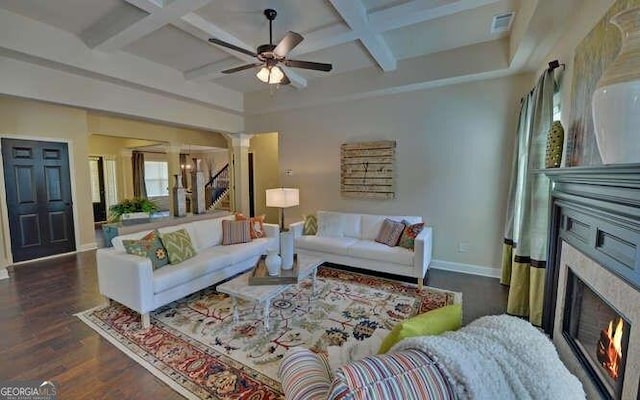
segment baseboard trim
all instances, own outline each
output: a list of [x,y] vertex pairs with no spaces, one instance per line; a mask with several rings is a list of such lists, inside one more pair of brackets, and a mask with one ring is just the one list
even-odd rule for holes
[[0,280],[7,279],[9,278],[9,274],[7,269],[3,267],[0,267]]
[[500,278],[501,274],[501,270],[492,267],[468,264],[459,263],[441,260],[437,260],[433,259],[431,262],[430,267],[435,269],[456,272],[475,275],[488,277],[495,278]]
[[88,243],[81,245],[79,249],[78,248],[78,252],[84,252],[97,249],[97,243],[95,242],[91,242],[93,243]]

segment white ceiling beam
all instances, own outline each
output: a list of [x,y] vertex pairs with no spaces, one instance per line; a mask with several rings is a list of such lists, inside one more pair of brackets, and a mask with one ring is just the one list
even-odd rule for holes
[[500,0],[442,0],[427,2],[420,0],[414,0],[407,3],[381,10],[370,14],[368,19],[372,29],[376,32],[380,33],[455,14],[463,11],[475,9],[483,6],[498,2]]
[[184,76],[186,80],[201,81],[205,81],[218,78],[224,76],[221,71],[238,66],[238,60],[234,58],[230,58],[221,61],[212,63],[184,72]]
[[347,25],[353,30],[361,32],[359,39],[380,67],[386,72],[395,70],[397,66],[397,61],[391,50],[380,33],[373,31],[369,22],[365,5],[359,0],[329,0],[335,9],[341,16]]
[[[422,0],[414,0],[407,3],[377,11],[368,15],[369,27],[373,32],[382,33],[392,30],[435,19],[494,3],[500,0],[440,0],[433,2],[426,2]],[[305,34],[305,40],[291,52],[291,56],[297,56],[357,40],[362,33],[347,27],[340,23],[323,28]]]
[[161,7],[154,2],[155,7],[148,15],[134,22],[128,21],[122,18],[106,18],[96,24],[84,32],[81,35],[86,44],[92,48],[103,51],[113,51],[118,50],[160,28],[178,19],[188,13],[198,9],[210,2],[212,0],[173,0],[173,1]]

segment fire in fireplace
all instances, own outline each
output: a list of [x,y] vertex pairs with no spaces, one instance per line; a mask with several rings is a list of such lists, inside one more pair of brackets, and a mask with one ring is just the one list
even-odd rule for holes
[[628,334],[630,325],[620,313],[611,306],[569,269],[568,275],[563,328],[563,334],[580,361],[595,381],[605,398],[614,399],[619,399],[621,395],[628,342]]
[[622,318],[618,318],[615,330],[613,328],[614,320],[609,321],[608,328],[601,331],[597,349],[597,358],[601,366],[605,369],[609,376],[615,380],[617,380],[619,376],[620,363],[623,355],[622,350],[622,339],[624,332],[624,323]]

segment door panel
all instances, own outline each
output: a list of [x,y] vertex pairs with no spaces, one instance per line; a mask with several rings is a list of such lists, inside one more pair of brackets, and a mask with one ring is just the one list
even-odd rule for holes
[[1,143],[12,251],[14,262],[21,261],[68,252],[75,250],[75,241],[67,144],[63,143],[55,143],[8,139],[2,139]]

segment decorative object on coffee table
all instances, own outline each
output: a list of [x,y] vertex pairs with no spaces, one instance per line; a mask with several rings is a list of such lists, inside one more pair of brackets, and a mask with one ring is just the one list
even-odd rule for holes
[[284,209],[287,208],[299,205],[299,189],[295,188],[276,188],[274,189],[266,189],[266,206],[280,208],[280,252],[282,260],[282,269],[292,269],[293,263],[294,245],[293,234],[285,230],[284,225]]
[[278,249],[268,249],[266,257],[260,259],[256,268],[263,262],[265,266],[269,276],[278,276],[280,273],[281,262],[281,258],[278,254]]
[[[293,269],[285,270],[280,269],[280,264],[278,264],[278,275],[270,275],[268,272],[268,268],[266,264],[266,256],[261,256],[256,265],[251,271],[248,281],[249,285],[270,285],[295,284],[299,282],[300,278],[298,263],[298,256],[297,253],[294,257]],[[302,256],[303,258],[302,262],[303,268],[311,257],[306,256]]]
[[560,121],[554,121],[548,133],[545,162],[545,168],[557,168],[561,166],[563,148],[564,138],[564,129]]
[[197,158],[193,158],[193,162],[194,166],[191,173],[192,190],[191,201],[191,212],[194,214],[200,214],[206,212],[205,197],[205,188],[204,175],[200,168],[201,160]]
[[175,180],[175,185],[173,189],[173,215],[177,217],[181,217],[186,216],[186,190],[183,185],[182,179],[180,174],[174,174]]

